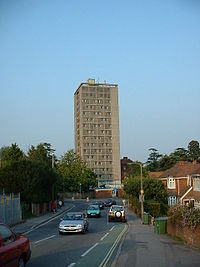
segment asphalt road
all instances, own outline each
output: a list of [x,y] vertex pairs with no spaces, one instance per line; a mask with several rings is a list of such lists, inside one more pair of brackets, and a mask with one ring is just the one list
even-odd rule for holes
[[[101,211],[101,218],[88,218],[89,224],[89,231],[85,234],[78,233],[59,235],[58,230],[58,226],[60,221],[59,217],[51,220],[38,228],[34,229],[26,234],[29,238],[31,245],[32,256],[30,261],[28,262],[27,267],[47,267],[78,266],[98,266],[102,267],[111,265],[114,259],[121,240],[128,227],[126,223],[108,223],[107,218],[108,207]],[[71,211],[82,211],[86,209],[88,204],[81,201],[75,201]]]

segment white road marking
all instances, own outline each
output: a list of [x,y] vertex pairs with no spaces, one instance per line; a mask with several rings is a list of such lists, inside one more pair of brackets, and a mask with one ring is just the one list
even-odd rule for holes
[[122,232],[120,234],[115,241],[113,245],[109,251],[106,256],[103,260],[99,266],[100,267],[106,267],[108,262],[112,255],[116,247],[120,241],[123,235],[126,231],[128,227],[126,226],[128,225],[126,225]]
[[81,255],[83,257],[87,255],[92,249],[96,247],[99,243],[97,243],[94,245],[84,253]]
[[52,238],[56,236],[57,235],[52,235],[52,236],[39,240],[33,243],[36,244],[37,244],[41,242]]
[[114,225],[109,231],[112,231],[115,227]]
[[71,263],[71,264],[67,266],[70,267],[71,267],[75,265],[77,263]]
[[104,240],[104,238],[110,233],[107,233],[100,239],[101,241]]

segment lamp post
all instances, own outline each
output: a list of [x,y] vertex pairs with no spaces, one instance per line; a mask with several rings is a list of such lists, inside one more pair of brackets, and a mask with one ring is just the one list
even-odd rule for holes
[[81,182],[80,185],[80,200],[82,198],[81,195]]
[[[53,153],[52,158],[52,163],[51,161],[52,165],[52,169],[54,169],[55,162],[55,158]],[[54,184],[52,184],[52,203],[54,200]]]
[[141,219],[143,223],[144,215],[144,203],[143,202],[144,198],[143,200],[144,196],[143,182],[143,178],[142,165],[143,164],[139,163],[140,167],[141,175],[140,185],[141,183],[141,189],[140,193],[141,197]]

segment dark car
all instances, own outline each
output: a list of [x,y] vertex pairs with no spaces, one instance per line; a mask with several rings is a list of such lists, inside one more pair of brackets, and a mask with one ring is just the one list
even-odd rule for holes
[[0,266],[17,267],[24,267],[29,259],[30,259],[31,253],[29,239],[26,237],[22,235],[14,233],[7,225],[0,223]]
[[116,205],[116,201],[112,199],[107,199],[104,203],[105,207],[111,207],[112,205]]
[[94,205],[98,205],[100,209],[104,209],[104,202],[102,201],[97,201],[91,204]]

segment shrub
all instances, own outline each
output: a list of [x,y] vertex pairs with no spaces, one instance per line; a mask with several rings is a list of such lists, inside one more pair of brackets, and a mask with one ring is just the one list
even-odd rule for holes
[[144,210],[147,212],[151,214],[151,216],[155,217],[159,217],[160,216],[161,204],[157,202],[150,200],[148,200],[144,202]]
[[200,210],[198,209],[188,207],[184,206],[175,206],[177,207],[170,208],[168,214],[170,221],[174,224],[179,221],[183,222],[183,225],[191,229],[195,229],[196,227],[200,225]]

